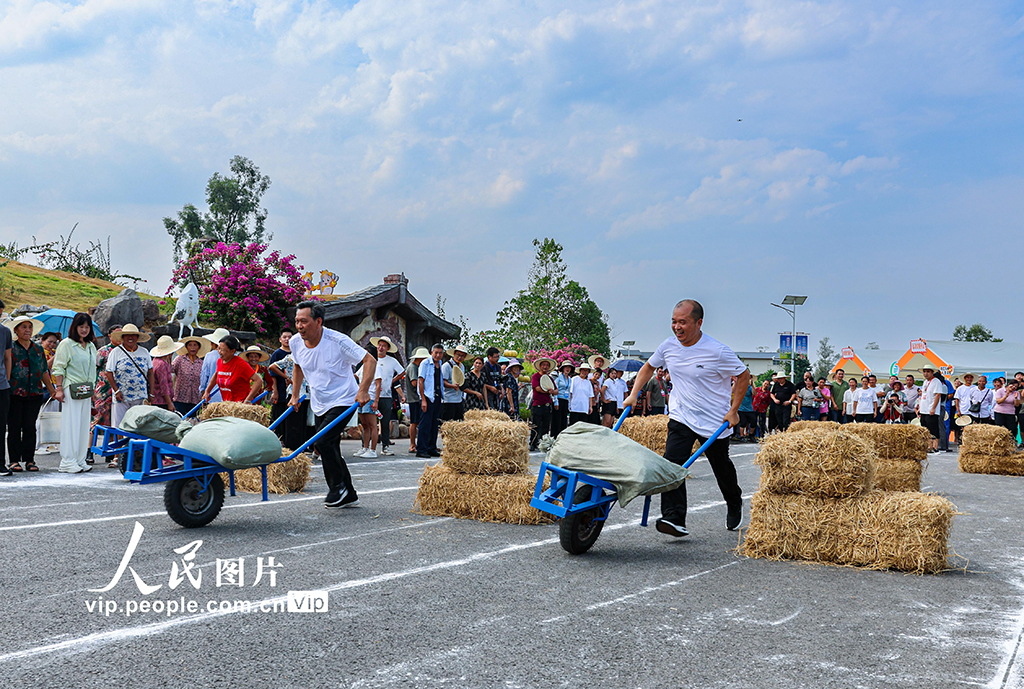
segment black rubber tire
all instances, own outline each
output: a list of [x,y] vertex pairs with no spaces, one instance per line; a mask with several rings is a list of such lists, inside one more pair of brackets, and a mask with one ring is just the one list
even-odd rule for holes
[[[118,455],[117,454],[118,468],[123,477],[127,468],[127,460],[128,452],[123,453]],[[141,452],[136,452],[136,460],[134,463],[134,470],[137,471],[141,470]]]
[[[585,553],[596,542],[606,520],[593,521],[601,516],[603,510],[596,508],[583,512],[568,515],[560,520],[559,529],[560,544],[568,553],[576,555]],[[576,491],[573,498],[573,504],[577,504],[587,501],[590,497],[592,489],[590,486],[580,486]]]
[[169,516],[176,523],[186,528],[195,528],[204,526],[214,520],[219,513],[224,503],[224,484],[219,474],[214,476],[207,491],[200,496],[201,484],[196,478],[184,478],[171,481],[165,488],[164,503]]

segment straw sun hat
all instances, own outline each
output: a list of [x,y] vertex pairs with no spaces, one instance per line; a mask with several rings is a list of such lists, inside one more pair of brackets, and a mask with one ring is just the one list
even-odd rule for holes
[[183,342],[175,342],[169,335],[165,335],[158,338],[157,345],[150,351],[150,355],[154,358],[158,358],[172,354],[177,352],[185,346]]
[[197,357],[202,358],[213,349],[213,344],[208,338],[197,336],[189,336],[182,338],[179,342],[183,345],[183,349],[188,342],[195,342],[199,345],[199,349],[197,352]]
[[16,327],[22,323],[28,322],[32,324],[32,337],[34,337],[40,333],[44,328],[44,324],[38,320],[27,316],[21,315],[5,323],[6,326],[13,332]]
[[377,347],[380,342],[384,342],[388,344],[388,353],[394,353],[398,351],[397,345],[387,336],[381,336],[379,337],[371,337],[369,341],[373,347]]
[[262,349],[256,345],[250,345],[244,352],[245,357],[247,361],[249,354],[256,353],[260,355],[259,362],[260,363],[267,361],[270,357],[270,355]]
[[548,357],[538,357],[533,363],[534,368],[539,371],[539,367],[541,363],[546,361],[551,365],[549,370],[553,371],[556,370],[556,362],[552,359]]
[[129,335],[139,335],[138,343],[148,342],[151,338],[151,334],[142,332],[132,323],[128,323],[122,327],[120,331],[115,331],[110,334],[110,339],[113,344],[120,344],[122,341],[124,336]]

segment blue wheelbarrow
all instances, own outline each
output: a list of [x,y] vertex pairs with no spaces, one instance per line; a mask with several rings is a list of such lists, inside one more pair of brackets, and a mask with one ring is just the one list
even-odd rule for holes
[[[582,554],[591,548],[599,536],[617,496],[617,488],[611,483],[582,472],[569,470],[552,465],[545,461],[541,465],[531,506],[559,518],[559,538],[562,548],[571,554]],[[730,425],[725,421],[682,466],[687,470]],[[641,526],[647,526],[652,495],[645,495]],[[627,406],[612,429],[617,431],[632,409]],[[545,477],[550,477],[549,487],[544,490]]]
[[[202,527],[214,520],[222,508],[225,496],[224,484],[219,474],[228,473],[230,495],[235,496],[234,471],[219,464],[211,457],[170,444],[105,427],[97,427],[103,434],[104,440],[116,434],[118,443],[126,443],[120,451],[133,461],[125,466],[124,477],[134,484],[167,483],[164,493],[164,505],[171,519],[185,528]],[[273,463],[290,461],[310,447],[339,424],[345,422],[359,407],[354,404],[289,455],[281,457]],[[262,475],[262,500],[268,501],[267,464],[258,467]],[[295,409],[289,405],[288,409],[269,427],[273,430]],[[101,451],[103,446],[97,446],[94,451]]]
[[[144,436],[115,427],[96,424],[93,430],[91,445],[89,451],[94,457],[99,456],[108,461],[116,457],[120,472],[124,475],[126,471],[129,443],[133,440],[147,440]],[[182,417],[188,419],[196,415],[205,403],[201,401]],[[251,404],[258,404],[270,391],[265,391],[252,400]],[[275,423],[271,428],[277,428]]]

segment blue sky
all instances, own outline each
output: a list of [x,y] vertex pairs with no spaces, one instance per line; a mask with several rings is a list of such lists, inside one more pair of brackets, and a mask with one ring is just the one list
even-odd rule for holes
[[739,350],[773,345],[790,320],[768,304],[790,292],[810,295],[797,327],[838,346],[902,348],[914,337],[948,338],[955,323],[981,321],[1008,340],[1024,341],[1024,326],[1016,312],[1024,210],[1024,3],[1018,2],[568,2],[354,2],[95,0],[63,3],[0,2],[0,242],[54,238],[78,222],[82,241],[112,235],[115,266],[144,275],[152,291],[164,291],[173,265],[161,218],[202,199],[206,180],[238,153],[252,159],[274,182],[265,199],[276,247],[293,252],[308,269],[333,268],[345,292],[376,283],[387,273],[405,271],[414,294],[430,305],[442,293],[450,317],[463,313],[475,329],[490,327],[501,302],[524,285],[534,237],[552,236],[564,245],[570,270],[609,315],[615,337],[651,349],[667,334],[671,304],[688,296],[706,305],[705,330]]

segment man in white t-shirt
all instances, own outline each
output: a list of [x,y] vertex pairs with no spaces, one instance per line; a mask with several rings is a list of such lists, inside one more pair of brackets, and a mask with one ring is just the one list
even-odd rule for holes
[[[670,398],[669,422],[665,458],[681,465],[689,458],[695,441],[705,442],[725,421],[730,426],[707,450],[706,455],[727,505],[727,529],[738,529],[742,520],[742,493],[737,481],[736,469],[729,457],[729,437],[739,421],[739,409],[743,395],[732,395],[732,376],[736,377],[736,390],[745,390],[750,383],[750,372],[731,349],[702,332],[703,308],[696,300],[686,299],[678,303],[673,310],[671,324],[674,336],[666,339],[644,365],[635,379],[633,391],[625,401],[625,406],[635,406],[638,393],[655,373],[657,367],[667,367],[673,383]],[[676,489],[663,493],[661,499],[662,517],[656,521],[657,531],[677,537],[688,535],[685,523],[687,507],[685,482]]]
[[938,442],[941,408],[941,395],[946,393],[946,386],[935,375],[935,370],[931,365],[927,364],[921,368],[925,381],[918,402],[918,411],[922,425],[928,429],[931,435],[931,452],[938,453]]
[[[964,384],[960,386],[955,390],[953,398],[954,411],[960,416],[971,417],[970,409],[975,388],[973,387],[974,379],[974,374],[969,372],[963,374]],[[958,445],[962,431],[959,425],[955,430],[958,440]]]
[[453,382],[453,369],[459,369],[464,380],[466,373],[464,363],[469,351],[461,344],[449,349],[446,353],[452,358],[441,366],[443,386],[440,416],[441,422],[455,420],[464,420],[464,403],[465,395],[460,386]]
[[579,375],[573,377],[570,384],[569,415],[569,426],[579,422],[587,422],[594,405],[594,396],[593,385],[590,379],[590,364],[585,361],[580,364],[578,371]]
[[[378,338],[370,338],[370,343],[377,348],[376,387],[375,395],[376,411],[380,411],[380,426],[379,437],[382,456],[392,456],[390,433],[390,425],[394,409],[393,395],[395,376],[403,373],[404,369],[394,357],[388,354],[398,352],[398,347],[386,335]],[[404,403],[404,394],[399,387],[399,393]]]
[[[376,359],[346,335],[323,327],[325,312],[323,304],[315,301],[302,301],[297,306],[295,323],[298,333],[292,337],[289,344],[294,362],[291,405],[297,413],[303,380],[307,383],[310,394],[310,406],[316,418],[316,433],[320,432],[355,403],[363,405],[370,401],[369,386],[375,379]],[[340,439],[345,426],[341,421],[315,443],[315,447],[320,455],[328,490],[324,507],[352,507],[358,505],[358,498],[349,471],[340,451]],[[353,367],[362,361],[364,372],[361,383],[357,385]]]

